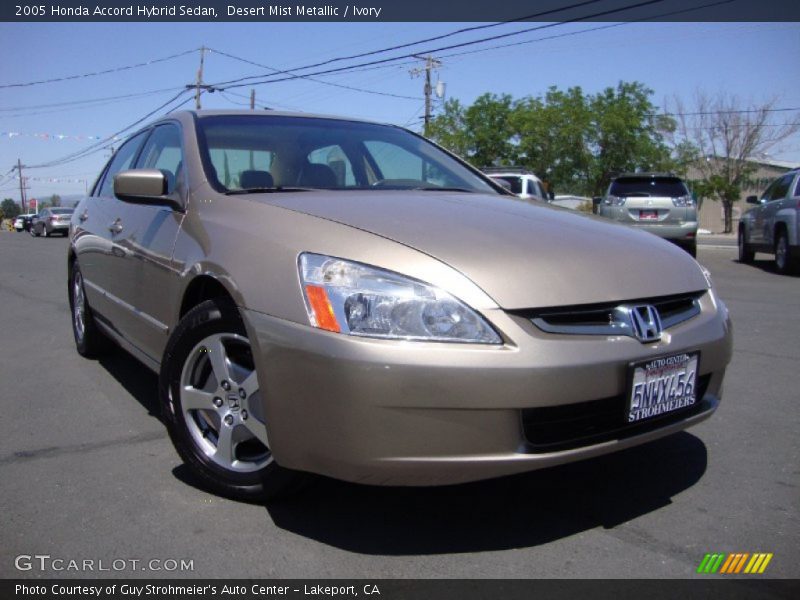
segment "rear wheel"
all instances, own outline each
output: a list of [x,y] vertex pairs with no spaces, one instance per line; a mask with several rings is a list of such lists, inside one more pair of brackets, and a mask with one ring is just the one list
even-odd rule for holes
[[48,235],[49,235],[47,230],[46,225],[42,225],[42,229],[41,233],[42,237],[48,237]]
[[745,264],[750,263],[754,260],[754,255],[755,253],[747,242],[744,228],[740,227],[738,234],[738,261]]
[[179,324],[170,340],[162,362],[160,388],[163,416],[173,443],[180,456],[205,486],[216,493],[241,500],[259,501],[277,498],[296,490],[305,478],[304,474],[280,467],[274,460],[267,435],[262,398],[250,343],[237,309],[230,300],[218,299],[204,302],[188,312]]
[[70,272],[69,293],[70,308],[72,315],[72,326],[77,352],[87,358],[95,358],[112,347],[109,339],[100,331],[95,322],[93,315],[86,298],[82,275],[77,261],[72,264]]

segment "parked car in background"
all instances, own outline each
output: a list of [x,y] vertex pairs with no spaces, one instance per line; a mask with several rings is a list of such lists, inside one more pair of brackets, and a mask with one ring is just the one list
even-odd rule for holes
[[177,452],[202,483],[219,494],[258,500],[286,493],[307,472],[378,485],[435,485],[472,481],[561,464],[634,446],[684,429],[709,417],[720,404],[722,384],[732,347],[730,318],[707,273],[681,250],[647,233],[537,202],[521,202],[504,193],[482,173],[418,135],[398,127],[348,119],[259,111],[189,111],[170,114],[130,136],[109,161],[88,197],[79,202],[71,223],[67,274],[73,333],[78,353],[99,356],[110,338],[160,375],[158,395],[164,421]]
[[16,218],[14,223],[14,227],[17,232],[30,231],[31,223],[32,219],[36,216],[36,213],[30,213],[28,214],[20,215]]
[[595,199],[598,204],[598,214],[621,223],[634,226],[680,245],[692,256],[696,258],[697,233],[698,227],[697,206],[689,190],[681,178],[671,174],[647,173],[622,174],[612,180],[605,196],[601,199]]
[[746,199],[747,203],[757,205],[742,216],[739,223],[738,234],[739,260],[744,263],[752,262],[755,252],[773,253],[777,271],[784,274],[800,270],[800,169],[788,172],[771,183],[761,197],[750,196]]
[[521,198],[531,198],[546,201],[548,196],[543,183],[535,174],[523,168],[513,167],[486,167],[481,169],[488,176],[502,185],[504,181],[508,185],[504,187],[517,196]]
[[74,212],[74,208],[56,207],[46,208],[41,210],[31,224],[31,234],[37,237],[41,236],[46,237],[53,235],[57,233],[64,236],[68,235],[70,221]]

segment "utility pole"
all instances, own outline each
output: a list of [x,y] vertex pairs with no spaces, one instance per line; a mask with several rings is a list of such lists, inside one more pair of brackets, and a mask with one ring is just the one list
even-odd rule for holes
[[255,89],[251,89],[250,98],[250,109],[253,110],[255,109],[255,98],[256,92],[255,94]]
[[18,157],[17,170],[19,175],[20,193],[21,206],[22,214],[27,214],[26,205],[25,188],[21,161]]
[[441,62],[429,55],[425,57],[415,55],[414,57],[425,62],[425,67],[417,68],[408,71],[413,78],[425,72],[425,83],[424,87],[425,107],[424,124],[423,135],[427,136],[429,132],[429,126],[432,114],[432,103],[431,96],[432,92],[431,77],[431,70],[441,68]]
[[195,89],[195,101],[196,109],[199,110],[201,109],[201,103],[200,98],[201,94],[201,90],[203,87],[203,79],[204,57],[206,49],[203,45],[200,49],[200,63],[197,75]]

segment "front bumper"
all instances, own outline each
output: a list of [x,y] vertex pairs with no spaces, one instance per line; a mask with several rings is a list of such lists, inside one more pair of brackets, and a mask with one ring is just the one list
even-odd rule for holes
[[[391,485],[429,485],[465,482],[516,473],[592,457],[642,443],[686,428],[710,416],[719,404],[724,373],[731,356],[732,332],[726,309],[709,292],[701,299],[701,314],[664,332],[661,342],[646,344],[624,337],[554,335],[541,332],[527,320],[495,309],[484,315],[507,336],[507,344],[498,347],[377,340],[335,334],[243,309],[246,326],[253,345],[271,450],[280,465],[357,482]],[[531,409],[568,405],[625,396],[629,363],[688,350],[700,352],[699,376],[705,376],[705,395],[694,410],[623,434],[606,436],[575,447],[545,451],[532,447],[522,421]]]

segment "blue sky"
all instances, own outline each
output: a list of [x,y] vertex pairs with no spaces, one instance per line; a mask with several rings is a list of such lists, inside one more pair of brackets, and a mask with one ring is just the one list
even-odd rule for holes
[[[689,105],[696,90],[730,92],[756,104],[777,97],[777,107],[800,107],[796,68],[800,54],[800,23],[627,23],[619,26],[494,50],[446,57],[459,50],[445,51],[438,77],[446,84],[447,96],[468,104],[484,92],[507,93],[516,98],[544,93],[549,86],[579,86],[591,94],[622,81],[640,81],[652,89],[656,106],[678,94]],[[0,52],[5,58],[0,73],[0,86],[99,71],[149,61],[205,46],[215,49],[205,57],[205,82],[214,83],[268,71],[224,56],[222,52],[278,69],[290,69],[333,57],[369,51],[445,33],[473,24],[443,23],[1,23]],[[198,51],[171,60],[109,74],[31,86],[0,88],[0,177],[21,158],[23,165],[39,165],[84,149],[94,142],[89,136],[107,137],[150,112],[194,81],[199,59]],[[398,98],[354,91],[303,80],[256,86],[257,103],[280,109],[347,115],[400,124],[419,131],[423,106],[421,78],[410,77],[411,60],[378,68],[317,78],[323,81],[408,97]],[[46,168],[26,170],[30,197],[80,194],[91,184],[108,157],[108,149],[74,162]],[[603,27],[609,23],[565,24],[487,44],[464,48],[460,52]],[[203,108],[235,108],[247,103],[251,86],[203,96]],[[538,25],[508,24],[408,49],[419,52],[444,45]],[[771,150],[773,158],[800,163],[800,135]],[[18,181],[5,177],[0,178],[0,197],[19,198]],[[62,103],[123,96],[94,106]],[[776,113],[776,121],[800,119],[799,112]]]

